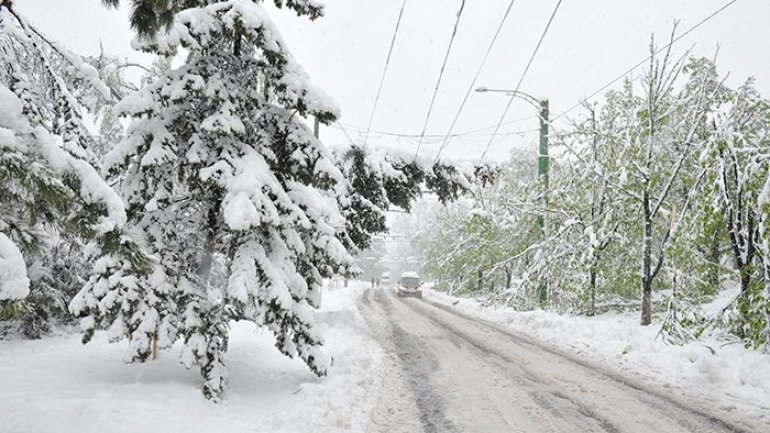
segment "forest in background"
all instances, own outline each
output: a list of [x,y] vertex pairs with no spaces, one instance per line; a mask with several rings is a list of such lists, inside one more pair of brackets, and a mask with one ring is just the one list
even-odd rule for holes
[[[715,59],[674,56],[669,49],[659,56],[652,56],[647,68],[637,76],[626,78],[621,89],[607,92],[599,103],[585,104],[584,113],[572,119],[571,126],[553,134],[550,183],[546,190],[537,174],[538,155],[534,152],[514,155],[509,162],[497,168],[492,182],[476,183],[467,197],[445,207],[437,207],[424,219],[430,223],[412,239],[421,252],[423,271],[437,279],[437,288],[458,295],[481,297],[489,304],[506,304],[524,310],[547,308],[574,314],[592,315],[610,311],[639,311],[641,325],[650,325],[653,315],[661,316],[667,341],[683,343],[715,331],[743,341],[747,346],[767,350],[770,333],[770,206],[770,177],[770,103],[757,92],[750,77],[738,88],[728,88],[718,73]],[[717,317],[706,317],[698,308],[722,290],[738,287],[734,301]]]

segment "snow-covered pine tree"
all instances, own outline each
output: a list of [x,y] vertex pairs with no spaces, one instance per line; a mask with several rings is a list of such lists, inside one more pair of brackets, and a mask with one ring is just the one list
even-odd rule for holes
[[[322,279],[353,265],[342,241],[346,223],[338,208],[333,187],[343,180],[328,150],[300,118],[312,115],[327,124],[337,118],[339,110],[331,98],[311,84],[308,76],[292,57],[278,31],[258,1],[232,0],[220,2],[200,1],[175,2],[190,8],[177,12],[168,27],[136,41],[138,48],[171,57],[181,48],[189,51],[184,65],[170,71],[120,103],[117,109],[134,117],[125,141],[106,157],[105,164],[119,182],[127,204],[130,223],[139,230],[161,266],[151,275],[136,282],[149,306],[133,326],[150,337],[133,346],[133,359],[146,359],[154,338],[163,347],[182,337],[185,342],[181,360],[188,367],[199,365],[204,381],[204,396],[216,400],[221,396],[226,380],[223,358],[230,320],[249,320],[274,332],[278,349],[289,357],[299,356],[315,374],[325,375],[331,361],[321,350],[322,339],[312,321],[312,308],[320,306]],[[126,317],[115,316],[99,321],[99,311],[108,300],[117,305],[135,294],[92,289],[84,291],[76,308],[104,326],[111,320],[117,329],[125,328]],[[279,2],[304,15],[317,16],[321,11],[308,1]],[[224,272],[225,285],[213,284],[212,273]]]
[[[216,3],[216,0],[126,0],[132,4],[132,11],[130,19],[132,27],[143,37],[152,37],[159,31],[171,25],[175,18],[175,14],[181,10],[203,6]],[[318,0],[272,0],[278,8],[284,7],[294,10],[298,15],[305,16],[313,20],[323,15],[323,7]],[[116,7],[120,4],[120,0],[101,0],[102,4],[109,7]],[[260,4],[263,0],[251,0]]]
[[[57,240],[57,235],[77,237],[85,241],[94,241],[97,250],[122,262],[126,276],[141,274],[148,269],[149,260],[123,229],[126,218],[124,206],[120,198],[102,179],[95,168],[96,159],[91,150],[92,138],[82,123],[82,92],[94,90],[102,98],[110,98],[109,91],[98,78],[95,70],[32,27],[6,4],[0,10],[0,48],[4,61],[0,71],[0,192],[0,257],[0,302],[5,301],[3,307],[22,304],[22,310],[39,307],[22,303],[31,288],[46,286],[45,272],[27,272],[45,267],[41,262],[42,255]],[[112,284],[121,285],[125,281],[115,280]]]

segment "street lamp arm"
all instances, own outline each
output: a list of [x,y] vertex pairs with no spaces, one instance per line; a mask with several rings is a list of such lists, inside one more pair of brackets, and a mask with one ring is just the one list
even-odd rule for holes
[[538,108],[541,101],[529,94],[522,91],[518,91],[503,89],[495,89],[484,87],[478,87],[474,90],[479,93],[486,92],[505,93],[511,95],[511,94],[524,100],[525,100]]

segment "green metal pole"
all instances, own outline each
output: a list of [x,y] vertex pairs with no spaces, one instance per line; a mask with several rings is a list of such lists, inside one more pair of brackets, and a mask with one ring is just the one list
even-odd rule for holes
[[[538,166],[538,176],[542,186],[541,197],[541,204],[544,210],[548,206],[549,180],[549,170],[550,166],[549,151],[549,102],[547,98],[540,101],[540,136]],[[539,299],[541,306],[545,306],[548,301],[548,280],[542,279],[539,285]],[[543,209],[538,216],[538,222],[541,236],[545,239],[546,228],[544,211]]]
[[547,98],[540,101],[540,139],[539,156],[538,173],[542,182],[543,192],[543,205],[548,206],[549,177],[549,169],[550,165],[549,152],[549,102]]

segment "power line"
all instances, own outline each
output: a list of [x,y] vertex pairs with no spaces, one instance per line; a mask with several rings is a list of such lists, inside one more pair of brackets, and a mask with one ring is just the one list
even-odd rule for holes
[[731,0],[723,6],[700,21],[683,33],[673,39],[666,45],[656,50],[648,56],[625,71],[594,92],[552,119],[554,121],[562,117],[571,111],[581,106],[583,102],[588,101],[614,84],[618,81],[625,77],[639,67],[651,60],[657,54],[667,49],[680,40],[685,37],[696,29],[710,20],[733,4],[737,2],[737,0]]
[[558,0],[558,1],[534,50],[511,96],[490,140],[481,156],[480,161],[482,161],[494,140],[499,128],[504,120],[511,105],[523,81],[526,76],[533,61],[536,56],[543,41],[550,28],[556,14],[560,7],[562,0]]
[[394,32],[389,48],[380,82],[378,88],[366,132],[364,136],[363,144],[365,145],[368,137],[369,131],[371,127],[379,100],[389,65],[402,18],[407,0],[403,0],[398,16]]
[[337,126],[344,134],[349,141],[351,145],[351,146],[355,147],[355,143],[350,136],[346,130],[343,126],[339,121],[336,121]]
[[511,0],[506,10],[502,19],[499,24],[493,37],[489,44],[481,63],[473,78],[453,119],[444,141],[440,147],[436,157],[437,162],[442,152],[446,146],[454,128],[469,97],[481,72],[504,25],[515,2],[515,0]]
[[[490,136],[493,134],[491,133],[476,132],[491,128],[492,127],[457,133],[448,136],[445,134],[421,134],[403,133],[391,131],[385,131],[373,129],[369,131],[372,134],[410,138],[418,138],[421,136],[426,139],[431,138],[443,140],[461,137],[475,137]],[[521,130],[498,132],[498,135],[507,135],[522,134],[539,130],[540,129],[524,129],[526,130]],[[349,128],[362,132],[366,130],[365,128],[349,124],[343,124],[338,122],[340,130],[343,125]],[[532,116],[526,119],[536,118],[538,116]]]
[[[493,128],[495,127],[490,125],[490,127],[475,129],[463,132],[459,132],[449,135],[449,138],[468,136],[489,136],[493,134],[490,132],[485,133],[481,131]],[[421,134],[413,133],[389,131],[385,131],[376,129],[372,129],[368,132],[375,134],[382,135],[390,135],[402,137],[412,137],[419,138]],[[362,132],[366,131],[366,128],[348,123],[337,123],[342,126]],[[440,138],[442,139],[448,136],[445,134],[422,134],[423,137],[428,138]],[[526,132],[533,131],[536,129],[528,129],[524,130],[499,132],[502,134],[513,134],[521,132]],[[537,118],[539,116],[530,116],[525,119],[521,119],[518,121],[533,119]]]
[[[494,129],[497,125],[490,125],[488,126],[482,127],[455,133],[448,136],[451,138],[461,136],[485,135],[488,136],[492,134],[491,132],[487,133],[483,133],[481,132]],[[370,129],[370,133],[377,133],[381,135],[413,136],[417,137],[421,134],[413,133],[415,134],[402,133],[390,131],[385,131],[374,129]],[[519,118],[505,122],[500,126],[515,124],[534,119],[538,119],[540,115],[531,115]],[[366,131],[366,127],[357,126],[352,124],[344,124],[346,127],[362,131]],[[441,134],[437,133],[431,134],[426,133],[424,137],[446,137],[448,134]]]
[[[523,122],[528,120],[537,119],[539,118],[539,115],[532,115],[516,119],[502,123],[502,125],[509,125]],[[478,132],[494,129],[497,125],[492,125],[484,127],[466,131],[462,133],[457,134],[463,135],[467,135],[472,134]]]
[[415,154],[415,159],[417,158],[424,135],[425,134],[430,117],[445,69],[457,32],[460,21],[465,5],[465,0],[461,0],[460,8],[457,14],[456,19],[447,49],[442,64],[437,82],[432,96],[427,114]]

